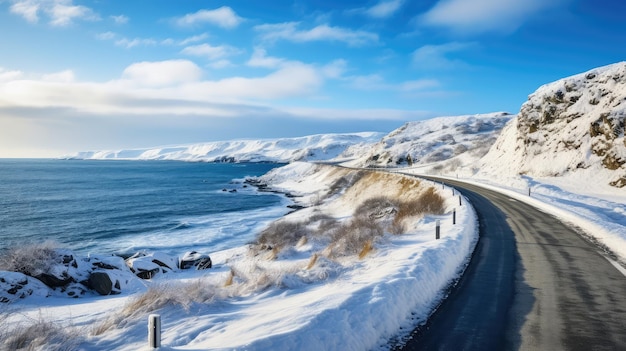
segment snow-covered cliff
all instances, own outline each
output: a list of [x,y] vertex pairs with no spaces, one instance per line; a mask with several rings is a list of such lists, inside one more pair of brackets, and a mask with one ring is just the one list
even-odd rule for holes
[[622,62],[599,68],[545,85],[529,96],[528,102],[524,103],[518,116],[504,129],[491,150],[482,160],[481,171],[486,174],[493,173],[526,174],[541,177],[566,176],[575,173],[584,173],[592,180],[604,182],[620,188],[626,186],[626,141],[624,137],[626,113],[626,62]]

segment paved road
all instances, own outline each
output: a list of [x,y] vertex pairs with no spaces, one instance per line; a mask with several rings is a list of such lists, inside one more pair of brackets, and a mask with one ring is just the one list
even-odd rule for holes
[[450,295],[425,326],[414,331],[411,339],[402,350],[626,350],[626,278],[601,255],[599,249],[584,239],[572,229],[555,218],[532,207],[501,194],[475,186],[446,180],[445,182],[456,187],[471,201],[479,217],[480,239],[468,269]]

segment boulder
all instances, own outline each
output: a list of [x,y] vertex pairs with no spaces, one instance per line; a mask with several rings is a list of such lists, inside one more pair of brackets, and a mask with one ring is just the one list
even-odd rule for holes
[[101,295],[110,295],[112,291],[113,286],[113,282],[109,276],[106,272],[92,272],[89,277],[88,282],[88,287],[93,290],[94,290]]
[[137,276],[143,279],[151,279],[155,274],[162,273],[167,273],[177,268],[176,259],[166,254],[158,252],[148,254],[146,253],[137,253],[126,260],[126,263]]
[[49,287],[53,289],[63,287],[75,281],[72,277],[68,276],[65,272],[59,275],[47,273],[42,273],[34,277],[42,282]]
[[180,269],[186,269],[194,267],[198,270],[208,269],[212,267],[212,263],[211,259],[208,255],[199,253],[195,251],[190,251],[192,252],[187,252],[181,257],[179,261],[179,265]]

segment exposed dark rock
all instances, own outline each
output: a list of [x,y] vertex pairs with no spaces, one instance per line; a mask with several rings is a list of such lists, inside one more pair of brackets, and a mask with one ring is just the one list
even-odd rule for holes
[[[97,292],[101,295],[110,295],[112,290],[113,284],[109,275],[105,272],[92,272],[89,277],[88,283],[89,287]],[[119,287],[119,282],[118,285]]]
[[108,270],[119,269],[119,268],[109,264],[103,262],[99,262],[93,262],[92,265],[93,266],[96,268],[104,269]]
[[149,270],[139,270],[134,274],[138,275],[136,276],[142,279],[150,279],[158,273],[160,272],[160,269],[156,268],[155,269]]
[[181,269],[186,269],[194,267],[198,270],[208,269],[212,267],[212,263],[211,259],[208,255],[199,253],[195,251],[191,251],[186,253],[181,257],[179,265]]
[[34,277],[53,289],[65,286],[75,281],[73,277],[70,277],[64,274],[60,277],[47,273],[43,273]]

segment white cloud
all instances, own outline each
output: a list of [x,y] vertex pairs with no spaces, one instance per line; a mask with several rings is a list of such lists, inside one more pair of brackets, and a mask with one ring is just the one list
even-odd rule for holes
[[151,116],[156,114],[183,115],[188,114],[210,116],[228,116],[237,115],[237,109],[231,106],[255,105],[257,101],[270,101],[299,96],[309,96],[316,93],[325,82],[324,72],[318,67],[297,62],[290,62],[267,75],[258,77],[244,77],[238,76],[217,80],[202,80],[203,70],[188,60],[171,60],[167,61],[134,63],[126,68],[119,79],[101,83],[77,81],[70,70],[46,75],[37,79],[22,79],[16,74],[7,75],[5,80],[0,81],[0,109],[55,109],[71,111],[87,115],[134,115]]
[[564,2],[564,0],[547,1],[543,0],[440,0],[433,8],[418,18],[423,24],[447,28],[457,33],[464,34],[477,34],[487,32],[509,32],[518,28],[530,17],[536,13]]
[[122,38],[120,39],[115,41],[115,45],[127,48],[129,49],[134,47],[141,46],[153,46],[158,44],[158,41],[154,39],[150,38],[136,38],[132,39],[126,38]]
[[313,66],[294,62],[292,62],[266,76],[262,77],[249,78],[245,77],[233,77],[215,81],[208,81],[200,82],[187,86],[184,94],[189,94],[189,96],[210,96],[214,98],[218,97],[222,100],[236,100],[241,101],[241,99],[266,100],[282,99],[285,98],[310,94],[318,90],[323,83],[323,74]]
[[62,82],[67,83],[74,82],[75,78],[74,72],[71,70],[64,70],[64,71],[48,74],[43,75],[42,78],[43,81],[56,82]]
[[205,40],[210,36],[206,33],[204,33],[178,40],[171,38],[160,40],[152,38],[131,38],[121,37],[115,32],[108,31],[108,32],[99,33],[95,36],[98,40],[113,41],[115,45],[127,48],[130,48],[142,46],[154,46],[158,45],[171,46],[175,45],[182,46]]
[[66,26],[71,24],[74,19],[91,20],[91,21],[100,19],[91,9],[84,6],[69,5],[63,4],[55,4],[49,12],[51,19],[50,23],[54,26]]
[[200,10],[194,13],[188,14],[175,20],[176,23],[181,26],[192,26],[207,23],[215,25],[224,28],[229,29],[237,27],[244,19],[240,17],[229,7],[224,6],[217,9],[211,10]]
[[110,16],[111,19],[117,24],[124,24],[128,23],[129,19],[127,16],[123,15],[119,15],[117,16]]
[[279,67],[287,61],[281,58],[267,56],[267,53],[265,49],[258,47],[255,48],[251,57],[246,64],[251,67],[260,67],[273,69]]
[[29,22],[34,23],[38,22],[41,14],[45,14],[49,19],[49,23],[53,26],[67,26],[72,24],[74,20],[83,20],[94,21],[100,19],[98,15],[91,9],[85,6],[79,5],[74,5],[72,0],[12,0],[12,4],[10,8],[10,12],[15,14],[21,16]]
[[255,26],[254,29],[260,33],[262,39],[268,41],[286,40],[296,42],[327,41],[337,41],[344,42],[352,46],[361,46],[378,42],[378,34],[360,30],[355,30],[339,27],[333,27],[326,24],[322,24],[308,30],[297,30],[299,22],[287,22],[276,24],[266,24]]
[[218,60],[227,57],[235,55],[240,53],[240,49],[225,45],[215,46],[205,43],[203,44],[185,47],[181,52],[183,54],[193,56],[206,58],[210,60]]
[[372,7],[365,10],[364,13],[369,16],[375,18],[385,18],[389,17],[395,13],[400,9],[404,2],[404,0],[391,0],[389,1],[382,1]]
[[208,38],[210,36],[206,33],[202,33],[202,34],[197,35],[186,38],[180,41],[178,44],[184,46],[193,43],[202,41]]
[[202,75],[202,70],[196,65],[190,61],[186,60],[168,60],[170,61],[150,62],[141,62],[133,64],[126,68],[123,73],[123,78],[129,80],[133,83],[141,86],[156,87],[162,87],[198,81]]
[[425,69],[443,69],[456,68],[466,66],[466,63],[460,60],[448,58],[447,55],[453,53],[465,50],[475,46],[475,43],[455,42],[438,45],[426,45],[419,48],[413,52],[412,56],[413,62],[417,67]]
[[38,22],[39,18],[40,5],[36,2],[32,1],[14,1],[10,8],[10,12],[21,16],[29,22],[34,23]]
[[322,71],[326,77],[336,79],[340,78],[345,72],[347,68],[347,61],[342,59],[338,59],[323,67],[322,66]]
[[0,82],[7,81],[15,80],[21,78],[23,74],[21,71],[11,70],[13,71],[8,71],[0,67]]

